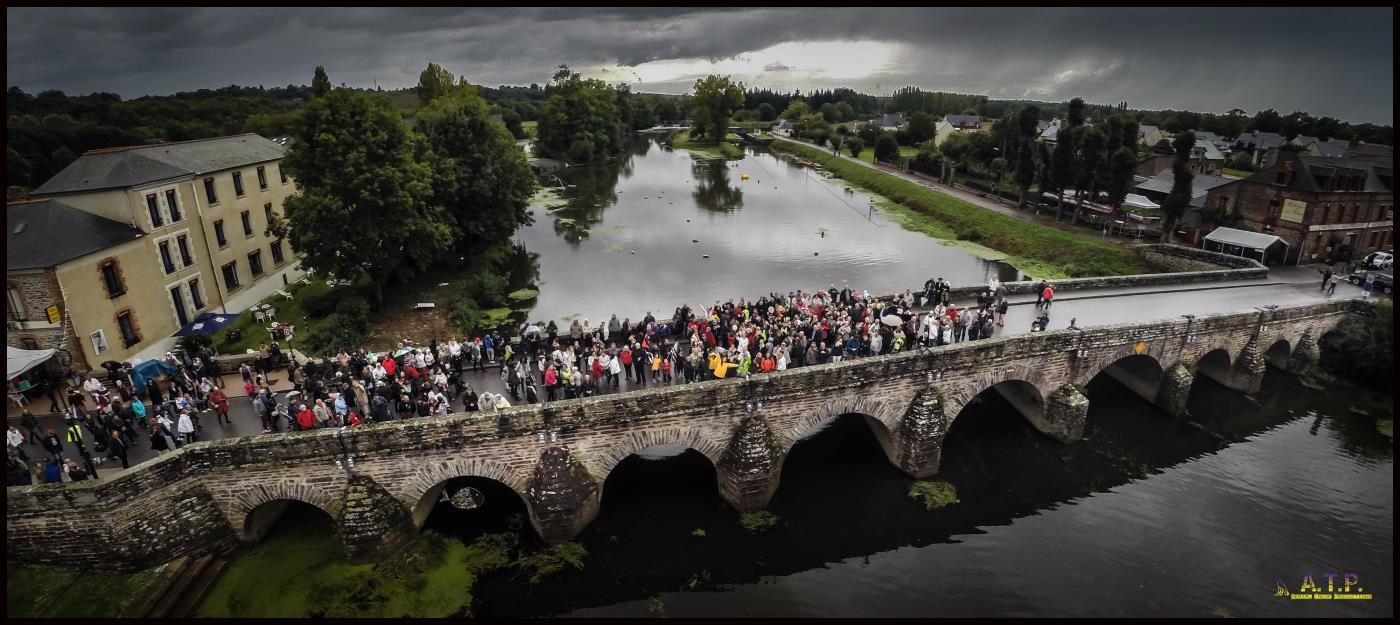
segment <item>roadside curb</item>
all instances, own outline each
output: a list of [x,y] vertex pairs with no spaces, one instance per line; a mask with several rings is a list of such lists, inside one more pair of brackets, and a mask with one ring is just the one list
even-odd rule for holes
[[[1180,289],[1166,289],[1147,291],[1141,291],[1096,295],[1085,295],[1077,297],[1063,296],[1065,297],[1056,296],[1052,301],[1073,301],[1147,295],[1174,293],[1184,293],[1214,290],[1248,288],[1275,286],[1310,284],[1316,281],[1298,282],[1259,281],[1254,283],[1204,286]],[[1008,302],[1010,306],[1034,304],[1034,300],[1023,302]]]

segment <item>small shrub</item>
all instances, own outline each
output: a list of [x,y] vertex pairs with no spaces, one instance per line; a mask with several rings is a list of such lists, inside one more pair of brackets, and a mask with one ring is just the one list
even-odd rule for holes
[[693,537],[706,537],[706,532],[703,528],[698,528],[694,530],[689,534]]
[[554,545],[542,551],[521,557],[515,562],[515,566],[532,571],[530,580],[531,584],[537,584],[545,578],[563,570],[566,565],[571,566],[578,571],[584,569],[582,560],[587,554],[586,549],[580,544],[573,542],[568,542]]
[[909,497],[923,503],[928,511],[948,506],[959,502],[955,488],[951,484],[944,482],[917,481],[911,487],[908,493]]

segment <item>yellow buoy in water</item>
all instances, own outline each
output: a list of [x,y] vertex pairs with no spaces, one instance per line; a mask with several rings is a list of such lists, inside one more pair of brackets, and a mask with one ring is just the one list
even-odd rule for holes
[[741,174],[741,180],[747,180],[749,179],[749,175],[747,174]]

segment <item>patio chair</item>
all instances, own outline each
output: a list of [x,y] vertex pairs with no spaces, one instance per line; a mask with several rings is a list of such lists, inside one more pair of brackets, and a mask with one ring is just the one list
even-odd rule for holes
[[265,306],[263,312],[267,320],[277,320],[277,310],[270,306]]
[[264,323],[267,320],[266,315],[263,311],[258,309],[254,309],[253,314],[254,321],[260,324]]
[[12,388],[8,392],[9,400],[15,404],[17,408],[21,408],[30,401],[19,391]]

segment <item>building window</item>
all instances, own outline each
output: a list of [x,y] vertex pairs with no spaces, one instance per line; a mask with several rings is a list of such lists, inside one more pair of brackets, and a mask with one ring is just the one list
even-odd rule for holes
[[214,227],[217,243],[221,248],[226,247],[228,243],[224,229],[223,220],[218,220],[214,222]]
[[103,330],[98,330],[91,333],[90,338],[94,349],[94,353],[99,355],[106,352],[109,347]]
[[191,296],[195,310],[201,310],[205,308],[205,304],[200,289],[200,283],[199,278],[193,278],[188,283]]
[[190,322],[186,309],[182,289],[179,283],[170,288],[170,293],[176,314],[178,325],[182,327]]
[[128,310],[124,310],[118,314],[116,318],[122,338],[124,346],[129,348],[141,342],[141,337],[133,315],[132,311]]
[[236,261],[227,264],[222,267],[222,272],[225,284],[226,291],[231,293],[237,290],[240,286],[236,269]]
[[281,239],[271,242],[271,255],[275,265],[281,265],[284,261],[284,256],[282,243]]
[[214,177],[208,177],[204,179],[204,187],[208,203],[213,206],[218,203],[217,195],[215,190]]
[[250,212],[245,210],[241,214],[241,220],[245,237],[252,237],[254,234],[251,222]]
[[177,198],[177,194],[175,190],[172,189],[165,192],[165,196],[170,213],[172,222],[178,222],[182,220],[182,215]]
[[103,280],[109,299],[117,297],[125,293],[124,283],[120,275],[117,261],[113,260],[109,260],[101,263],[100,268]]
[[241,197],[245,195],[241,178],[241,172],[234,171],[236,172],[232,172],[232,179],[236,196]]
[[168,241],[161,241],[158,245],[159,247],[160,257],[166,274],[173,273],[176,269],[172,257],[170,247]]
[[265,190],[269,187],[268,186],[265,170],[265,167],[261,166],[256,168],[257,177],[260,189]]
[[265,217],[267,226],[270,228],[274,221],[274,217],[272,205],[271,203],[266,203],[264,206]]
[[29,319],[25,310],[24,301],[20,289],[16,286],[7,286],[7,305],[9,309],[9,316],[12,321],[28,321]]
[[182,261],[182,267],[190,267],[193,263],[192,257],[189,246],[187,235],[182,235],[177,236],[177,245]]
[[263,268],[261,263],[260,250],[248,253],[248,258],[251,274],[255,277],[261,275],[263,272]]
[[31,337],[24,337],[20,339],[20,347],[23,349],[32,350],[36,350],[40,349],[37,340]]
[[153,229],[163,226],[163,220],[160,213],[156,194],[149,194],[145,197]]
[[285,185],[288,181],[287,175],[279,163],[278,167],[278,171],[281,183]]
[[1224,196],[1218,197],[1217,208],[1223,211],[1228,208],[1228,197]]
[[1279,169],[1276,173],[1275,184],[1282,185],[1286,184],[1287,178],[1287,173],[1284,169]]

